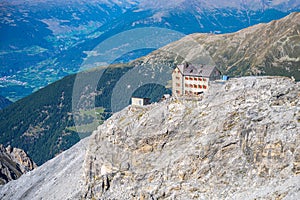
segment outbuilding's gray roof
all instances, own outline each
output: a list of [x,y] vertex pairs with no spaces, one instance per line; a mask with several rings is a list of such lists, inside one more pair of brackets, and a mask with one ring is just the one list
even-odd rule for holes
[[214,71],[216,67],[215,66],[201,65],[200,65],[182,64],[177,66],[181,73],[185,76],[197,76],[210,77],[213,72]]

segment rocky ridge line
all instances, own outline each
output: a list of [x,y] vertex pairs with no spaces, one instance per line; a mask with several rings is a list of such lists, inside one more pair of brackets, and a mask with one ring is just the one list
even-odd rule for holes
[[275,20],[269,23],[255,25],[234,33],[226,34],[209,34],[197,33],[190,35],[159,49],[150,54],[135,61],[137,67],[138,65],[167,66],[172,69],[174,65],[181,64],[184,60],[193,63],[198,63],[215,65],[225,74],[236,77],[254,75],[289,76],[293,76],[296,80],[300,81],[300,71],[299,67],[300,63],[300,12],[295,12],[279,20]]

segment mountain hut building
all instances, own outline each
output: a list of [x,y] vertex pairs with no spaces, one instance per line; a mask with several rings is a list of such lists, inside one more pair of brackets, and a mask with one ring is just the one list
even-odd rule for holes
[[172,90],[173,96],[197,96],[203,93],[209,89],[209,81],[214,81],[220,79],[221,75],[220,71],[214,66],[195,65],[191,65],[186,63],[185,64],[179,65],[173,70],[172,77]]

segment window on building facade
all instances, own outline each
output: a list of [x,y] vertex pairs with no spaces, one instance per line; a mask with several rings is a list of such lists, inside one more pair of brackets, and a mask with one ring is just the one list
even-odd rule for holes
[[175,86],[180,87],[180,84],[178,83],[175,84],[177,85]]
[[203,85],[203,89],[207,89],[207,86],[205,85]]
[[188,77],[185,77],[185,80],[188,80]]

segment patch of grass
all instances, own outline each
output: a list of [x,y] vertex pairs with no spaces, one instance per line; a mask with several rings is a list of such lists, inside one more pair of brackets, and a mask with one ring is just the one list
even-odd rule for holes
[[67,127],[66,130],[83,133],[90,133],[97,129],[97,127],[103,123],[103,117],[102,117],[105,111],[105,108],[101,107],[99,107],[94,109],[88,110],[82,110],[78,113],[76,115],[77,121],[79,118],[79,123],[81,124],[76,124],[75,126]]
[[76,126],[68,127],[66,128],[67,130],[81,133],[86,133],[90,132],[90,133],[97,129],[97,127],[103,123],[103,121],[101,121],[95,120],[94,122],[87,124]]

